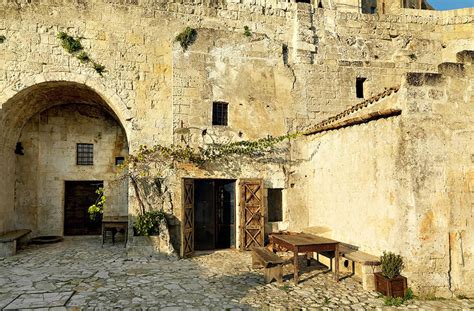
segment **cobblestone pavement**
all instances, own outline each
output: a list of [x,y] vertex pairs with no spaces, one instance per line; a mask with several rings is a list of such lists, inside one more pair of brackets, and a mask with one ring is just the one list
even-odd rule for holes
[[[13,257],[0,259],[0,309],[49,308],[56,310],[78,307],[117,308],[150,308],[168,310],[215,309],[286,309],[290,308],[325,309],[378,309],[383,307],[383,299],[379,298],[376,293],[364,291],[354,279],[348,278],[338,283],[333,282],[331,273],[324,273],[322,269],[316,265],[308,268],[302,273],[300,285],[294,286],[288,273],[282,286],[273,283],[264,285],[262,271],[252,270],[250,254],[227,250],[199,255],[191,259],[181,260],[173,260],[150,258],[127,258],[124,247],[108,245],[101,249],[99,237],[74,237],[57,244],[28,246]],[[407,308],[437,309],[441,308],[454,309],[474,309],[474,300],[419,301],[415,299]]]

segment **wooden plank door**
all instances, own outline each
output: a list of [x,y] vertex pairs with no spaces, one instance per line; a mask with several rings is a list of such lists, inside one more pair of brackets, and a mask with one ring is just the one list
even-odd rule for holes
[[93,221],[90,217],[88,211],[89,206],[90,206],[97,202],[98,196],[95,192],[99,187],[103,187],[103,181],[65,181],[64,217],[64,235],[99,235],[101,232],[101,225],[102,215],[98,214]]
[[249,250],[255,247],[259,247],[264,246],[264,210],[263,183],[261,179],[243,179],[239,181],[240,197],[240,217],[241,243],[240,248],[243,250]]
[[181,257],[190,257],[194,252],[194,183],[193,179],[183,179],[183,217],[181,247]]

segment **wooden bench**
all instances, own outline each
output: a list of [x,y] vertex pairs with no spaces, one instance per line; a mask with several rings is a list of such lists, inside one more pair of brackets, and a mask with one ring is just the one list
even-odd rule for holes
[[[361,276],[363,288],[366,290],[375,290],[375,277],[374,273],[378,271],[381,263],[379,257],[360,251],[355,247],[344,243],[340,243],[339,250],[341,257],[346,259],[352,262],[352,275],[355,275],[355,263],[361,264]],[[334,258],[334,254],[327,252],[322,252],[320,254],[330,259],[330,267],[332,270],[332,258]]]
[[28,229],[21,229],[23,230],[18,230],[10,231],[0,234],[0,257],[7,257],[15,255],[17,250],[18,242],[22,237],[24,237],[32,231]]
[[282,279],[283,271],[282,267],[284,263],[284,260],[266,248],[264,247],[252,248],[252,268],[264,267],[264,277],[265,283],[270,283],[274,279],[280,284],[282,283]]

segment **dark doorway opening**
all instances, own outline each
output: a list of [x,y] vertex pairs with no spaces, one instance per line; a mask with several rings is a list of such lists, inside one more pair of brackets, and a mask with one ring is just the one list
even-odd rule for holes
[[65,181],[65,202],[64,225],[64,235],[101,235],[101,227],[102,215],[97,215],[93,221],[88,214],[88,207],[94,204],[98,197],[96,191],[99,187],[103,187],[103,181]]
[[198,179],[194,181],[195,192],[194,197],[194,220],[195,250],[207,250],[233,248],[235,247],[235,180]]

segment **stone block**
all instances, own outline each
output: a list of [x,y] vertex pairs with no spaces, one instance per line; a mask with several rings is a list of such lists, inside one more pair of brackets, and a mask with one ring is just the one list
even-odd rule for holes
[[3,257],[8,257],[12,256],[16,254],[17,243],[16,240],[12,240],[14,241],[5,242],[1,242],[0,245],[0,258]]

